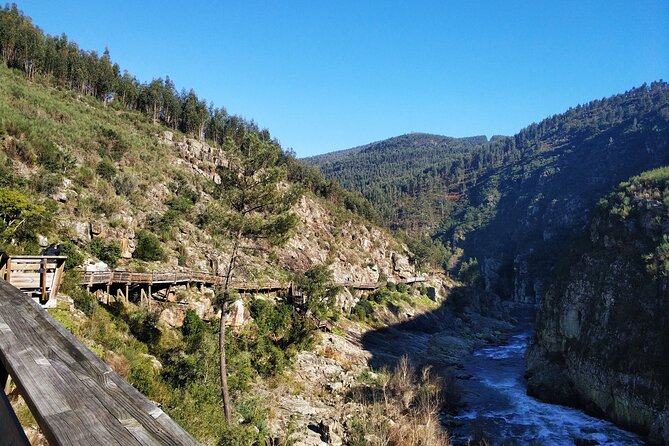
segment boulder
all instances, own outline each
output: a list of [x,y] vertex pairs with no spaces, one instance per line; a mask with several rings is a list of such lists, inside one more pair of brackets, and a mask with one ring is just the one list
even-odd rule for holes
[[246,324],[251,318],[249,310],[246,307],[242,299],[238,299],[229,306],[229,310],[226,321],[226,325],[233,327],[240,327]]
[[39,234],[37,236],[37,241],[40,247],[47,247],[49,244],[48,239],[46,236]]
[[110,267],[105,263],[101,261],[95,262],[91,259],[87,259],[89,260],[84,264],[84,270],[88,272],[106,272],[111,271]]
[[70,222],[70,227],[73,231],[75,235],[75,241],[83,243],[88,243],[91,239],[90,227],[89,223],[85,222],[75,222]]
[[175,306],[170,306],[161,311],[160,320],[164,322],[169,326],[174,328],[178,328],[182,326],[185,317],[185,313],[181,307]]

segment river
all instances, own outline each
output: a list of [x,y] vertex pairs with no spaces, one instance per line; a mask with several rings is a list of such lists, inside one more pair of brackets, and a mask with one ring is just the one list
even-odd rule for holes
[[514,331],[504,345],[479,348],[466,361],[462,375],[468,378],[459,380],[464,392],[463,398],[466,408],[455,419],[459,427],[451,430],[455,444],[465,444],[475,430],[482,432],[492,445],[544,445],[548,446],[589,445],[644,445],[643,440],[639,436],[621,429],[606,421],[591,417],[579,410],[562,406],[544,403],[526,395],[526,387],[524,379],[524,353],[532,331],[527,327]]

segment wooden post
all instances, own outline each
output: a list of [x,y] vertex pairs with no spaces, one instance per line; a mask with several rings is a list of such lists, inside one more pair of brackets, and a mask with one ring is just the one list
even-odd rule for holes
[[149,309],[151,308],[152,290],[152,286],[150,283],[148,286],[147,305],[148,310]]
[[125,288],[125,303],[126,305],[129,304],[129,285],[131,285],[127,282],[126,281]]
[[9,283],[11,284],[11,257],[8,257],[6,265],[6,275],[5,280]]
[[60,264],[56,263],[56,268],[54,272],[54,280],[53,287],[51,293],[51,297],[57,297],[62,283],[63,278],[64,266],[64,260],[60,260]]
[[43,304],[47,299],[47,286],[46,282],[47,272],[47,263],[46,258],[42,258],[40,262],[40,280],[41,296],[40,300]]

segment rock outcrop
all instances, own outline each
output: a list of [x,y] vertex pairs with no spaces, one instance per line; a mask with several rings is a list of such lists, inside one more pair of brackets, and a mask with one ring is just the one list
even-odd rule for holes
[[337,221],[338,217],[315,198],[304,195],[292,209],[301,220],[294,236],[281,250],[279,257],[280,264],[290,270],[303,271],[320,264],[328,264],[333,273],[334,281],[340,283],[352,282],[361,283],[376,283],[383,276],[391,280],[398,281],[417,275],[415,268],[410,262],[409,252],[388,234],[380,229],[371,225],[351,220]]
[[548,401],[579,406],[611,420],[624,427],[646,434],[652,443],[669,444],[669,167],[649,172],[624,184],[620,190],[601,202],[596,213],[587,239],[577,244],[563,266],[557,280],[547,291],[537,320],[535,336],[527,354],[528,392]]

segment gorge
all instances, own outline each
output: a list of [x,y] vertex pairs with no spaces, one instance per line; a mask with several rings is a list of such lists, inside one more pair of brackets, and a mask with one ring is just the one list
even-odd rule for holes
[[[187,90],[178,91],[168,76],[143,83],[113,62],[108,52],[85,51],[64,35],[50,37],[12,4],[0,11],[0,250],[10,255],[39,255],[55,244],[67,257],[61,296],[48,312],[83,344],[203,444],[223,446],[274,445],[433,446],[475,444],[669,445],[669,83],[656,81],[574,107],[523,128],[516,135],[453,137],[415,132],[345,150],[299,159],[267,130]],[[233,277],[236,284],[281,283],[279,288],[225,288],[176,281],[159,289],[109,280],[87,285],[80,279],[110,272],[152,275],[158,273],[216,276],[208,285]],[[46,444],[16,385],[7,389],[17,414],[36,444]],[[221,410],[221,377],[228,379],[233,406],[231,418]],[[258,207],[241,205],[248,193],[269,200]],[[227,373],[219,368],[221,345],[227,345]]]

